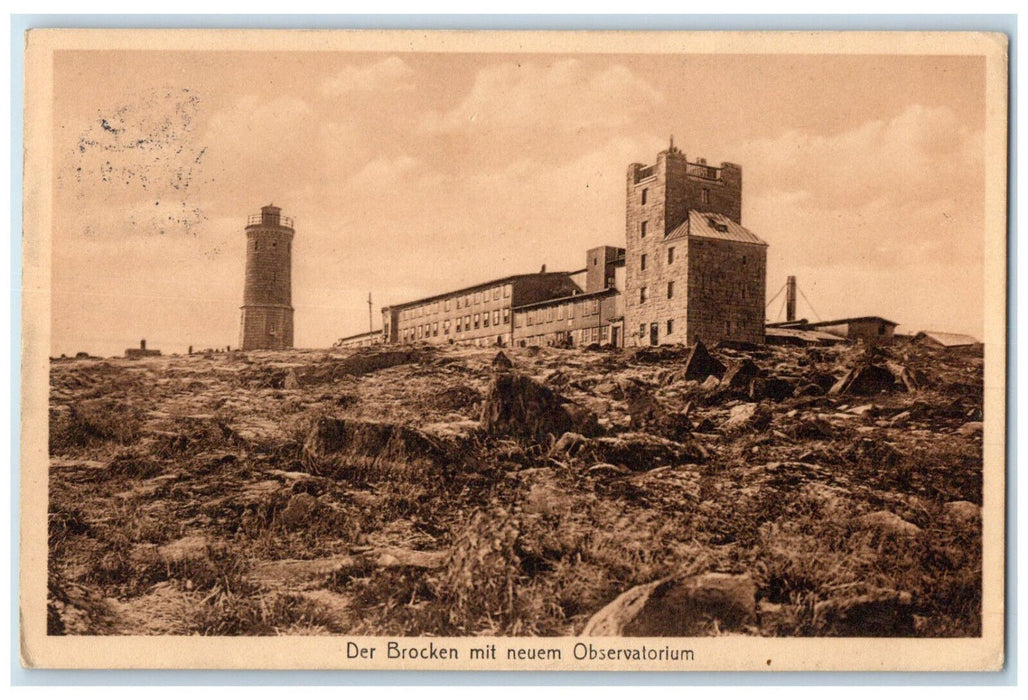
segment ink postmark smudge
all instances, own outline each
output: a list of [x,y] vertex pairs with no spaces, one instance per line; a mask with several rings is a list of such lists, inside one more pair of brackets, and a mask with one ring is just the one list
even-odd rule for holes
[[[91,198],[122,202],[145,201],[153,203],[145,208],[128,204],[124,223],[131,232],[162,235],[184,233],[196,236],[198,225],[208,218],[203,211],[188,200],[194,188],[205,181],[203,169],[207,147],[196,143],[195,127],[200,106],[200,97],[189,89],[167,89],[144,92],[135,101],[97,110],[95,116],[77,138],[74,177],[77,188],[76,198],[83,202]],[[92,231],[82,230],[84,235],[95,235]]]

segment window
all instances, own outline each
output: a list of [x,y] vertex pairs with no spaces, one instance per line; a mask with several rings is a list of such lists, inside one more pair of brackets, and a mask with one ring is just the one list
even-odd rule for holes
[[515,318],[515,327],[517,328],[521,328],[523,324],[523,315],[516,315]]
[[449,311],[450,309],[450,301],[451,300],[448,299],[444,300],[444,311]]
[[447,320],[443,322],[443,331],[444,335],[449,335],[450,329],[450,322],[451,321]]
[[438,336],[438,332],[439,326],[438,322],[434,322],[432,328],[432,335],[434,336]]
[[670,280],[667,284],[667,298],[672,300],[674,293],[674,282]]
[[646,303],[648,296],[648,292],[647,287],[644,286],[640,288],[640,303]]
[[576,305],[575,303],[571,303],[568,307],[568,319],[573,319],[575,315],[575,309]]
[[456,323],[455,332],[459,333],[462,332],[462,321],[460,317],[456,318]]
[[464,318],[464,326],[466,331],[470,331],[471,329],[471,316],[469,315],[465,315]]
[[534,315],[532,311],[528,311],[526,315],[526,325],[529,326],[533,325],[534,318],[533,317]]
[[666,334],[668,335],[672,335],[673,333],[673,319],[668,319],[666,323]]
[[641,204],[646,206],[647,202],[648,189],[644,188],[641,193]]
[[647,256],[645,253],[641,255],[640,269],[645,271],[646,267]]
[[481,303],[482,301],[482,294],[483,293],[479,292],[475,294],[474,303],[477,305]]
[[505,285],[503,289],[503,297],[505,298],[509,298],[511,293],[511,288],[509,285]]
[[491,313],[493,313],[493,325],[499,325],[500,321],[500,312],[499,310],[495,310]]
[[667,262],[670,266],[674,261],[674,256],[675,250],[674,246],[670,246],[667,251]]
[[560,305],[557,309],[557,319],[559,320],[563,320],[565,316],[565,312],[564,305]]
[[474,314],[474,328],[477,329],[480,327],[480,315],[481,314],[478,313]]
[[458,309],[462,308],[461,300],[462,299],[458,297],[456,300],[456,309]]
[[643,238],[646,236],[648,225],[648,221],[644,221],[641,223],[640,232],[640,237]]
[[645,337],[646,333],[646,326],[645,322],[640,324],[639,332],[639,336],[640,338]]
[[490,323],[490,313],[488,312],[484,312],[483,315],[483,327],[489,327]]
[[500,295],[500,288],[496,287],[498,288],[494,288],[492,296],[493,300],[495,300],[499,299]]
[[709,198],[710,192],[708,188],[703,188],[701,191],[701,203],[705,204],[709,204]]
[[509,323],[510,317],[510,308],[509,307],[503,309],[503,323],[505,324]]

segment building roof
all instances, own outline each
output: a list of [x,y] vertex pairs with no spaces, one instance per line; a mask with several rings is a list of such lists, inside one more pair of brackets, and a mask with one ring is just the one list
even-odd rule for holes
[[688,236],[747,243],[768,246],[765,242],[743,226],[723,214],[690,210],[686,220],[665,237],[666,241],[690,237]]
[[572,301],[594,298],[618,292],[616,288],[612,287],[597,291],[550,299],[518,306],[513,309],[515,313],[520,311],[565,303]]
[[765,336],[771,338],[794,339],[798,341],[810,344],[819,344],[844,342],[844,339],[832,334],[821,331],[796,328],[788,328],[767,326],[765,329]]
[[359,338],[380,336],[382,334],[382,330],[377,330],[373,331],[369,331],[340,338],[335,342],[340,342],[359,339]]
[[980,344],[982,342],[970,335],[953,333],[930,331],[922,331],[915,335],[915,340],[925,338],[927,338],[945,347],[956,347],[974,345]]
[[853,317],[849,318],[811,323],[804,324],[807,328],[812,328],[830,326],[843,325],[860,322],[886,323],[895,327],[899,325],[898,323],[888,320],[878,316],[865,316],[861,317]]
[[452,290],[422,298],[389,306],[382,307],[383,312],[392,309],[401,309],[415,306],[491,287],[501,284],[512,283],[524,279],[552,276],[565,276],[569,277],[575,273],[564,271],[544,272],[520,274],[499,278],[462,288]]

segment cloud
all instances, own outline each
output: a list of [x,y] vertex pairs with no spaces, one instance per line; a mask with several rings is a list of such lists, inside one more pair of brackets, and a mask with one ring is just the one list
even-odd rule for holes
[[424,115],[419,126],[424,133],[439,134],[468,131],[492,132],[530,128],[570,132],[596,127],[618,127],[630,123],[634,116],[663,101],[661,92],[620,64],[600,70],[591,69],[576,58],[547,64],[531,61],[502,63],[481,69],[466,97],[450,111],[431,111]]
[[361,92],[393,92],[414,90],[414,84],[411,80],[414,72],[403,60],[395,55],[374,63],[362,66],[348,65],[344,67],[334,76],[324,80],[321,87],[322,93],[327,96],[343,96]]
[[898,205],[948,198],[967,199],[979,194],[983,186],[982,132],[969,130],[949,108],[913,105],[889,119],[871,121],[839,134],[823,135],[791,130],[774,139],[751,142],[740,147],[739,162],[744,163],[744,182],[748,191],[794,193],[805,192],[808,202],[828,208],[861,206],[879,199]]

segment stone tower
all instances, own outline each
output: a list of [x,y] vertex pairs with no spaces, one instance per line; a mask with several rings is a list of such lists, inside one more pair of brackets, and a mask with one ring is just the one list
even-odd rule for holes
[[741,225],[742,174],[740,165],[725,162],[713,167],[701,158],[690,162],[671,140],[668,148],[658,154],[654,165],[631,164],[628,168],[626,187],[625,323],[626,345],[692,344],[698,336],[709,345],[725,339],[763,343],[764,306],[767,245]]
[[247,247],[244,294],[241,317],[240,346],[242,350],[267,349],[284,349],[293,347],[293,309],[291,303],[291,244],[294,234],[293,223],[290,218],[281,216],[281,209],[270,204],[261,208],[260,214],[249,216],[246,227]]

